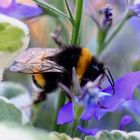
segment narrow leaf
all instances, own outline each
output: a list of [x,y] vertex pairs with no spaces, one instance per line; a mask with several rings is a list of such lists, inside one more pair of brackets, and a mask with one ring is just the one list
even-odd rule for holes
[[69,17],[64,13],[55,7],[51,5],[43,0],[35,0],[35,3],[36,1],[38,5],[47,10],[51,11],[51,12],[56,14],[70,21],[71,21],[70,17]]

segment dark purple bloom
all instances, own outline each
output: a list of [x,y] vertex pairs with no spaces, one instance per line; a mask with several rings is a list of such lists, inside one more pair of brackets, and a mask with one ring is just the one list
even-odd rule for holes
[[[115,81],[115,93],[116,94],[112,95],[112,87],[110,86],[103,90],[102,91],[101,93],[107,93],[102,97],[104,98],[98,98],[98,100],[96,100],[101,102],[100,103],[100,105],[96,102],[96,104],[89,103],[88,105],[86,102],[85,110],[82,115],[81,118],[81,119],[86,120],[93,119],[91,118],[100,119],[105,113],[109,112],[113,112],[123,103],[132,99],[133,99],[133,94],[134,90],[140,83],[140,71],[136,72],[132,72],[125,75],[119,79]],[[72,122],[74,119],[73,103],[71,102],[69,103],[68,103],[61,108],[58,114],[58,118],[57,120],[58,124],[62,124]],[[101,106],[101,105],[106,108],[103,108]],[[89,94],[88,92],[85,94]],[[109,93],[110,95],[110,96],[108,95]],[[83,128],[82,131],[84,130]],[[69,110],[69,114],[68,112]],[[100,96],[100,93],[99,94]]]
[[107,28],[111,26],[112,22],[112,8],[111,8],[108,6],[107,6],[99,11],[101,12],[99,13],[103,14],[103,18],[102,25],[103,28]]
[[119,128],[120,130],[124,130],[124,127],[129,124],[133,121],[133,119],[130,115],[127,115],[123,116],[123,118],[121,120]]
[[94,137],[95,134],[101,130],[102,129],[95,128],[91,129],[87,129],[83,128],[80,126],[78,126],[78,130],[81,132],[85,133],[87,135],[93,135]]
[[132,15],[140,17],[140,3],[136,4],[132,6],[129,7],[129,9]]
[[13,17],[20,19],[26,19],[35,17],[41,14],[42,12],[42,11],[37,5],[35,6],[30,6],[18,3],[17,4],[15,0],[12,0],[12,1],[8,7],[2,7],[1,3],[0,6],[0,13]]

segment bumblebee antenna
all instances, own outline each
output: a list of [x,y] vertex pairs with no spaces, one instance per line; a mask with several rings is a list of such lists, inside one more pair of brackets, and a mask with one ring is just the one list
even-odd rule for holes
[[[108,80],[111,85],[113,92],[113,96],[115,93],[115,84],[113,78],[109,69],[106,65],[104,68],[105,72],[104,73]],[[107,70],[107,74],[106,72]]]

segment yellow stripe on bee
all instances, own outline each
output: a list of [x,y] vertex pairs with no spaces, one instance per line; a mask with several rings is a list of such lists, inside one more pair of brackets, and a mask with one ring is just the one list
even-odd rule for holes
[[34,74],[34,80],[36,81],[37,85],[43,88],[46,84],[46,82],[42,74]]
[[89,65],[91,61],[92,57],[92,54],[89,49],[85,48],[82,48],[82,50],[78,63],[76,70],[78,77],[79,80],[81,80],[81,79],[84,74],[84,73]]

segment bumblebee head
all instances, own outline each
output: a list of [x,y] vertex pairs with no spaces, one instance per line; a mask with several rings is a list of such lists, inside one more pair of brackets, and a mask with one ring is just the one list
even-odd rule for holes
[[92,72],[100,75],[100,74],[104,73],[104,64],[100,62],[96,63],[93,63],[92,66]]
[[100,75],[102,75],[100,79],[100,82],[104,77],[105,76],[107,78],[112,88],[113,92],[114,95],[115,91],[115,87],[114,89],[115,85],[115,84],[112,76],[110,71],[108,67],[103,64],[103,63],[95,61],[97,62],[93,64],[93,71],[95,72],[93,72],[96,76],[97,74],[96,78]]
[[104,64],[100,62],[99,63],[97,59],[93,57],[89,65],[88,66],[88,67],[83,76],[81,82],[81,86],[83,86],[89,81],[93,81],[102,74],[104,73]]
[[101,82],[104,76],[107,77],[107,78],[109,82],[112,87],[113,91],[113,95],[115,93],[114,84],[115,86],[114,81],[112,77],[111,73],[108,67],[103,64],[103,63],[98,61],[97,59],[93,57],[90,64],[89,65],[88,69],[86,71],[83,76],[83,77],[81,81],[81,86],[83,86],[89,81],[93,81],[100,76],[101,76],[100,80]]

